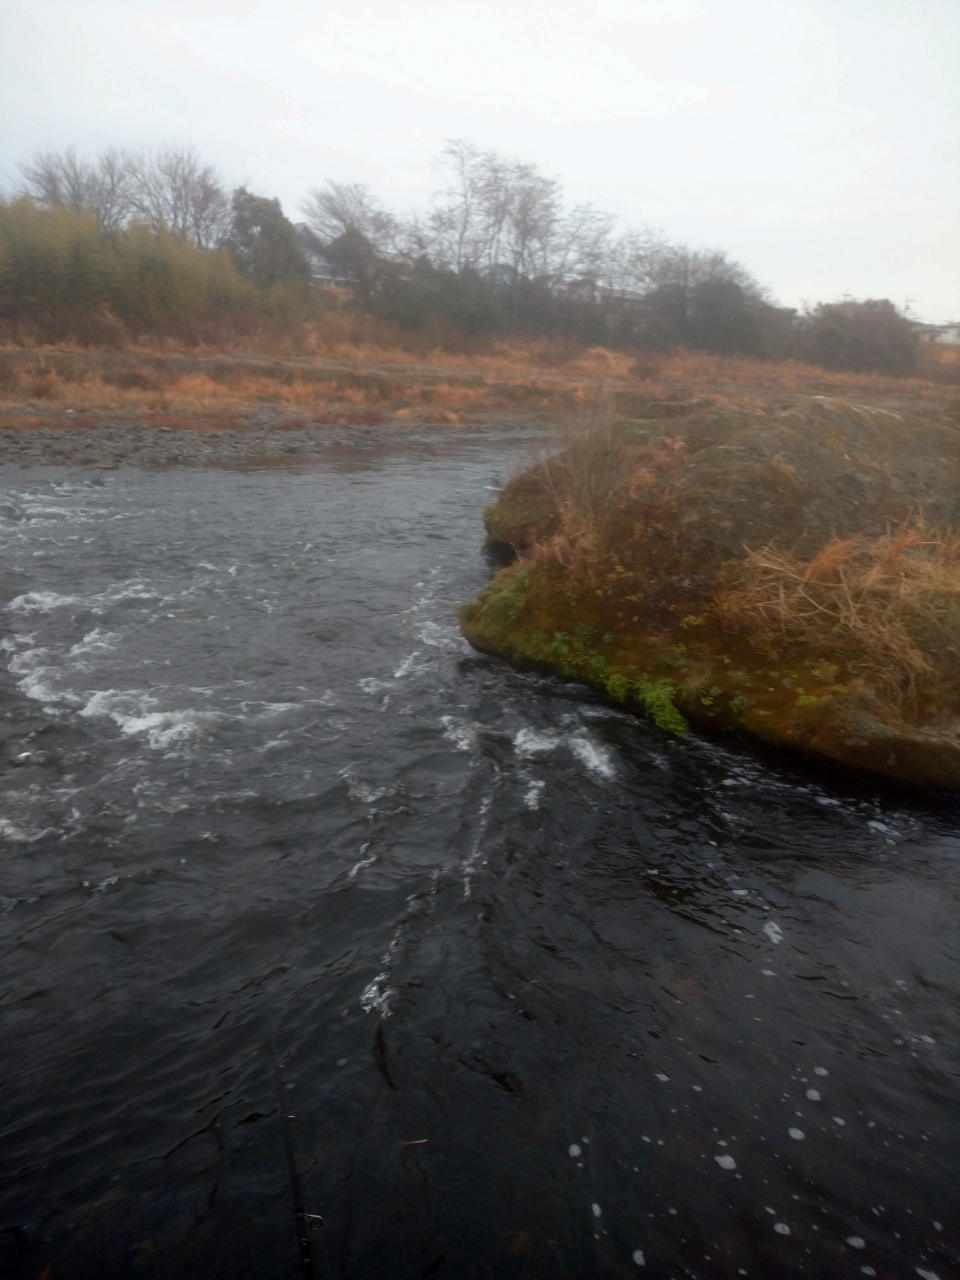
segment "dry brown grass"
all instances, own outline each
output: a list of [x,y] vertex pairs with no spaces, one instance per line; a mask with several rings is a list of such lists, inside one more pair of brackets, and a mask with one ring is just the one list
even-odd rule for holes
[[614,431],[615,414],[610,401],[602,401],[582,409],[567,426],[565,444],[561,452],[543,458],[540,464],[542,480],[557,513],[556,527],[550,535],[536,541],[527,554],[530,559],[559,564],[569,571],[587,570],[601,549],[611,513],[623,484],[623,448]]
[[751,552],[729,572],[728,582],[715,604],[724,625],[761,637],[777,636],[787,641],[799,640],[844,658],[849,669],[902,709],[930,701],[945,671],[957,664],[952,644],[960,637],[960,532],[950,529],[928,530],[919,519],[911,519],[874,541],[854,537],[830,542],[806,562],[772,545]]
[[132,345],[123,352],[100,352],[67,344],[0,346],[0,408],[39,405],[51,411],[81,406],[93,414],[116,410],[148,416],[172,413],[233,417],[266,405],[316,418],[366,409],[417,421],[450,422],[480,420],[484,415],[514,411],[570,415],[599,409],[620,391],[633,391],[642,399],[713,398],[716,403],[760,411],[795,395],[822,394],[891,405],[943,405],[951,397],[951,378],[960,376],[960,351],[926,345],[916,378],[832,373],[793,361],[765,362],[686,351],[627,353],[597,347],[581,349],[549,339],[488,343],[470,352],[447,352],[365,318],[343,314],[317,325],[256,335],[242,347],[239,339],[214,347],[163,340]]
[[565,432],[565,449],[542,459],[540,466],[542,480],[557,513],[556,529],[548,536],[537,540],[525,555],[540,562],[551,561],[574,573],[583,573],[591,582],[609,546],[608,532],[623,505],[654,486],[662,475],[682,464],[687,452],[686,442],[679,437],[656,438],[645,444],[625,445],[612,402],[607,397],[585,407],[572,419]]

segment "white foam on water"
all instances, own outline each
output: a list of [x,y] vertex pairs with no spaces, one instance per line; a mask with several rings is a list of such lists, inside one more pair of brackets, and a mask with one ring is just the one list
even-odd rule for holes
[[528,809],[535,811],[539,809],[542,795],[546,785],[544,781],[540,780],[535,780],[530,782],[524,794],[524,803]]
[[632,1255],[633,1262],[639,1267],[643,1267],[646,1265],[644,1252],[640,1249],[635,1249]]
[[50,591],[31,591],[16,597],[7,604],[6,611],[26,615],[40,613],[49,613],[56,609],[80,603],[81,597],[63,595]]
[[568,739],[568,745],[572,753],[591,774],[606,779],[610,779],[616,776],[616,771],[605,748],[596,743],[586,736],[577,735]]
[[84,699],[68,690],[61,690],[56,683],[64,674],[63,668],[46,662],[52,651],[42,648],[17,653],[7,666],[12,675],[23,677],[17,681],[17,686],[24,695],[42,703],[48,708],[60,703],[79,705]]
[[130,600],[139,601],[171,600],[176,597],[161,597],[158,593],[139,580],[128,581],[112,584],[103,591],[84,596],[66,595],[51,591],[31,591],[16,597],[5,607],[8,611],[23,615],[46,614],[65,607],[75,607],[99,615],[121,602]]
[[[355,864],[349,873],[348,879],[355,879],[360,870],[372,864],[376,861],[376,855],[372,854],[368,857],[363,857]],[[359,850],[360,854],[364,855],[370,846],[368,841],[362,845]]]
[[846,1243],[853,1248],[860,1250],[864,1249],[866,1245],[864,1238],[857,1236],[853,1236],[846,1238]]
[[444,729],[443,738],[454,745],[456,750],[469,753],[477,743],[477,728],[458,717],[447,715],[441,717],[440,721]]
[[810,1101],[821,1101],[821,1095],[819,1091],[813,1088],[808,1088],[805,1095]]
[[592,1211],[594,1217],[599,1218],[602,1213],[602,1209],[597,1203],[593,1203],[591,1207]]
[[29,842],[32,837],[27,833],[6,818],[0,817],[0,839],[6,840],[15,843],[20,843]]
[[115,649],[121,637],[118,633],[113,632],[97,627],[86,635],[69,649],[67,657],[74,658],[93,653],[107,653]]
[[410,674],[416,674],[426,669],[423,663],[417,664],[417,659],[420,655],[420,650],[415,650],[403,659],[394,673],[394,679],[400,679],[405,677]]
[[393,793],[396,788],[394,784],[379,786],[364,782],[357,775],[356,766],[352,763],[339,771],[339,775],[346,781],[350,797],[365,804],[374,804],[378,800],[389,794]]
[[388,977],[387,972],[380,972],[367,986],[361,994],[359,1002],[363,1012],[368,1013],[376,1009],[384,1019],[391,1015],[390,1002],[396,994],[395,990],[387,985]]
[[733,1170],[737,1167],[735,1159],[730,1155],[725,1154],[715,1156],[714,1159],[722,1169],[729,1170]]
[[418,640],[429,647],[437,648],[448,652],[460,650],[462,646],[462,638],[457,630],[450,626],[443,626],[433,621],[428,620],[421,623],[416,632]]
[[791,1234],[789,1226],[787,1224],[780,1222],[774,1223],[773,1229],[776,1233],[787,1236]]
[[801,1141],[805,1139],[805,1133],[798,1128],[790,1127],[788,1131],[790,1138],[797,1141]]
[[112,689],[93,692],[79,714],[87,719],[111,719],[125,736],[144,735],[152,749],[165,749],[196,737],[222,720],[223,715],[191,708],[166,711],[154,710],[158,699],[143,691],[121,691]]
[[938,1274],[930,1270],[917,1267],[916,1272],[921,1278],[921,1280],[940,1280]]
[[774,921],[770,921],[763,927],[763,932],[770,941],[775,944],[779,944],[783,939],[783,932],[779,925]]
[[0,652],[7,653],[15,653],[17,650],[33,644],[35,639],[35,633],[17,633],[0,639]]
[[568,1147],[568,1153],[572,1158],[577,1159],[581,1155],[582,1151],[581,1147],[578,1144],[574,1143]]
[[464,880],[464,898],[469,898],[471,894],[471,884],[475,869],[480,859],[482,842],[488,821],[493,799],[492,794],[487,794],[481,801],[479,812],[479,823],[477,833],[470,852],[462,865]]
[[534,755],[552,751],[559,745],[562,739],[559,735],[539,732],[530,728],[522,728],[514,735],[513,744],[516,754],[522,758],[528,758]]
[[349,785],[349,795],[365,804],[373,804],[392,792],[393,788],[389,786],[378,787],[358,782]]
[[375,694],[392,687],[390,683],[371,677],[361,678],[357,683],[362,692],[371,695]]
[[822,1067],[818,1066],[813,1069],[815,1074],[819,1076],[824,1077],[829,1074],[828,1070]]

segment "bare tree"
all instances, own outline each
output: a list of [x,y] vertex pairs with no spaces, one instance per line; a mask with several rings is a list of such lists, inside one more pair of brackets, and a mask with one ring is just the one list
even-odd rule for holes
[[552,284],[579,286],[592,290],[599,284],[612,285],[616,276],[614,263],[616,247],[613,237],[615,222],[614,217],[587,205],[573,207],[559,219],[555,226],[550,248],[549,273]]
[[536,166],[502,157],[492,150],[482,151],[465,139],[449,140],[439,160],[449,179],[423,225],[431,258],[436,264],[459,273],[469,269],[496,277],[504,275],[515,281],[521,276],[542,275],[549,270],[551,245],[561,214],[559,182],[540,173]]
[[649,264],[649,287],[656,288],[670,285],[690,290],[708,282],[724,282],[736,284],[747,294],[759,298],[764,297],[764,291],[747,270],[732,260],[721,250],[692,250],[685,246],[662,242],[651,256]]
[[134,153],[110,148],[92,160],[79,158],[73,150],[41,152],[20,167],[25,180],[25,190],[43,207],[65,206],[72,209],[88,208],[94,212],[104,229],[115,232],[137,217],[156,230],[165,229],[204,248],[214,247],[229,229],[231,212],[228,194],[213,167],[202,163],[192,147],[166,147],[153,152]]
[[219,176],[212,166],[203,164],[192,147],[166,147],[131,158],[130,206],[132,212],[155,230],[164,229],[185,240],[190,240],[201,248],[212,248],[228,233],[232,216],[230,199]]
[[72,148],[61,152],[51,151],[37,153],[31,160],[19,166],[25,180],[25,189],[40,206],[47,208],[63,205],[74,210],[91,209],[105,230],[114,231],[126,224],[131,212],[131,189],[133,178],[133,165],[129,153],[115,149],[106,150],[94,161],[80,159]]
[[330,244],[347,233],[362,236],[377,253],[395,252],[400,236],[400,220],[385,208],[365,185],[329,181],[322,187],[311,190],[301,206],[310,226],[325,244]]
[[478,270],[487,255],[491,239],[496,230],[496,216],[491,226],[490,175],[485,160],[488,155],[466,140],[449,140],[438,161],[448,174],[448,183],[424,223],[429,255],[435,265],[460,273],[467,269]]

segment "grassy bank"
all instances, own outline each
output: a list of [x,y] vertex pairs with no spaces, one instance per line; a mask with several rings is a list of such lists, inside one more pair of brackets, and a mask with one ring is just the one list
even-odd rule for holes
[[95,350],[68,343],[38,345],[19,343],[0,346],[0,414],[12,425],[40,419],[68,426],[78,410],[92,419],[121,415],[151,421],[171,417],[234,420],[265,408],[296,421],[405,421],[454,424],[489,420],[491,416],[531,416],[554,422],[572,420],[597,405],[616,404],[628,415],[635,401],[712,398],[715,403],[759,411],[801,395],[839,396],[894,407],[942,407],[960,395],[960,352],[929,347],[917,376],[907,378],[835,372],[793,361],[769,362],[683,351],[636,356],[599,348],[573,349],[549,341],[498,343],[464,354],[411,348],[411,344],[388,341],[396,335],[345,315],[319,324],[302,324],[286,335],[275,329],[245,351],[235,342],[223,350],[168,341],[141,344],[121,350]]
[[960,478],[960,405],[911,414],[821,396],[764,410],[668,400],[638,405],[636,417],[599,416],[569,438],[566,448],[513,479],[486,515],[487,535],[518,555],[461,614],[463,632],[476,648],[592,685],[619,703],[645,711],[660,727],[681,733],[689,722],[759,739],[915,783],[960,786],[960,680],[956,658],[960,639],[960,536],[954,527]]

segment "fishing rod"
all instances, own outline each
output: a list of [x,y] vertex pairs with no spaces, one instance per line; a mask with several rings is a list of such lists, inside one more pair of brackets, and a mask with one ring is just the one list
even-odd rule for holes
[[[288,1169],[288,1175],[294,1206],[300,1261],[301,1280],[315,1280],[315,1274],[310,1246],[309,1231],[317,1227],[323,1232],[324,1221],[320,1215],[310,1214],[305,1211],[301,1192],[290,1120],[295,1118],[284,1110],[284,1082],[277,1050],[272,1019],[268,1016],[270,1052]],[[334,1280],[325,1243],[321,1235],[321,1246],[328,1275]]]

